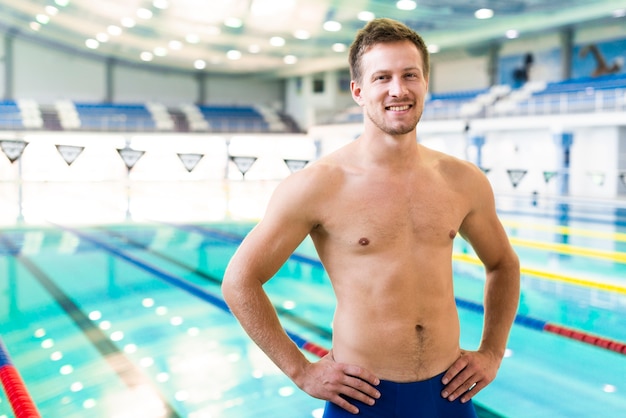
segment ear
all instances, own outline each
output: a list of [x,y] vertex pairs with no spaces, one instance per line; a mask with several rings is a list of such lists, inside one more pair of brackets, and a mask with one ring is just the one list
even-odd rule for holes
[[361,95],[362,90],[360,86],[358,85],[356,81],[352,80],[351,81],[350,86],[351,92],[353,99],[359,106],[363,106],[363,99]]

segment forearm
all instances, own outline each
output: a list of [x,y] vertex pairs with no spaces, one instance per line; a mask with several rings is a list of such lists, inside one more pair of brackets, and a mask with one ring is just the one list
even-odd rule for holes
[[512,256],[508,262],[488,272],[485,288],[484,307],[484,321],[483,334],[480,349],[489,351],[501,359],[503,357],[511,327],[518,309],[520,290],[520,277],[519,262],[516,256]]
[[289,378],[296,381],[299,374],[309,362],[301,351],[287,335],[279,321],[276,311],[260,283],[242,284],[240,280],[235,283],[225,280],[222,289],[225,300],[245,331],[260,348]]

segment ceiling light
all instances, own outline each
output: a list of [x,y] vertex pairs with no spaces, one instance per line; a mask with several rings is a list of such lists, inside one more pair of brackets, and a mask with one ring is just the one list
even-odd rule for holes
[[93,39],[88,39],[85,41],[85,45],[90,49],[96,49],[99,47],[99,43],[97,40]]
[[617,9],[612,12],[612,16],[615,18],[625,17],[626,15],[626,9]]
[[163,47],[156,47],[153,51],[154,55],[156,56],[163,57],[167,55],[167,49]]
[[231,60],[237,60],[241,58],[242,57],[242,53],[240,51],[236,50],[229,50],[226,55],[227,55],[227,58]]
[[103,43],[108,42],[109,38],[109,36],[105,33],[99,33],[96,35],[96,39],[100,42]]
[[64,7],[68,5],[69,4],[69,0],[55,0],[55,3],[59,6]]
[[187,42],[191,44],[195,44],[199,43],[199,39],[198,35],[192,34],[188,34],[185,38]]
[[136,24],[135,20],[134,19],[129,17],[124,17],[126,18],[122,18],[121,21],[122,26],[126,27],[127,28],[131,28],[135,26]]
[[41,29],[41,25],[37,22],[31,22],[29,26],[30,26],[31,30],[35,31],[39,31]]
[[252,53],[253,54],[259,53],[261,50],[260,46],[255,44],[248,46],[248,52]]
[[57,14],[58,13],[58,9],[56,7],[52,6],[46,6],[45,9],[47,14],[51,16],[53,16]]
[[196,60],[194,63],[194,68],[200,70],[205,69],[206,67],[206,62],[203,60]]
[[169,4],[167,0],[155,0],[153,1],[153,5],[155,8],[162,9],[167,9],[169,6]]
[[292,65],[296,63],[297,63],[297,57],[293,55],[287,55],[283,58],[285,64]]
[[299,29],[301,30],[296,30],[294,33],[294,37],[298,39],[303,40],[310,39],[311,36],[309,32],[305,30]]
[[417,5],[415,1],[411,0],[400,0],[396,3],[396,7],[401,10],[413,10],[415,9]]
[[122,31],[123,30],[119,27],[114,25],[110,25],[107,29],[107,31],[110,35],[117,36],[121,35]]
[[481,8],[483,9],[478,9],[474,14],[477,19],[489,19],[493,17],[495,12],[491,9],[485,8]]
[[139,8],[136,13],[136,14],[139,18],[147,20],[152,18],[153,17],[153,13],[151,10],[143,8]]
[[45,24],[49,23],[50,19],[49,15],[39,14],[36,16],[36,20],[40,23],[45,25]]
[[140,55],[141,60],[148,62],[153,60],[154,56],[151,52],[143,51]]
[[516,30],[511,29],[511,30],[506,31],[506,34],[505,34],[508,39],[515,39],[519,37],[519,32]]
[[326,31],[335,32],[341,30],[342,24],[336,21],[326,21],[323,25],[323,27]]
[[272,37],[269,42],[271,46],[280,47],[285,45],[285,39],[281,37],[275,36],[277,37]]
[[357,18],[362,21],[366,21],[365,22],[373,20],[375,18],[375,14],[373,12],[367,11],[362,11],[358,13]]
[[173,50],[178,50],[182,49],[183,43],[177,40],[173,40],[168,43],[169,48]]
[[258,17],[269,17],[278,15],[288,13],[293,9],[295,4],[294,0],[283,0],[279,1],[273,0],[252,0],[250,7],[250,11],[253,16]]
[[332,45],[332,50],[336,52],[345,52],[347,48],[345,44],[341,43],[336,43]]
[[227,18],[226,20],[225,18],[224,24],[225,26],[233,28],[240,28],[243,24],[242,20],[237,18]]
[[434,44],[431,44],[427,46],[427,48],[429,53],[437,53],[440,51],[440,47],[438,45]]

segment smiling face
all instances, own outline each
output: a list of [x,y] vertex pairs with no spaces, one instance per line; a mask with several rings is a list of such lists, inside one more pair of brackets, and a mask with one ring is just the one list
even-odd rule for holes
[[384,133],[394,136],[408,134],[414,130],[421,117],[428,88],[428,78],[425,74],[423,60],[421,54],[413,43],[409,41],[378,43],[369,48],[362,56],[361,65],[362,76],[360,81],[352,80],[351,87],[353,98],[364,110],[366,124],[372,124]]

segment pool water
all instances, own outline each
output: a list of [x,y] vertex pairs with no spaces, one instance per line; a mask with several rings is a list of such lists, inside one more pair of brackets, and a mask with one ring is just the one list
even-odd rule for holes
[[[234,418],[253,417],[320,417],[324,403],[303,393],[272,364],[247,337],[222,303],[219,286],[224,269],[238,244],[255,222],[125,222],[83,226],[55,224],[3,228],[0,232],[0,335],[43,418],[147,417]],[[620,208],[569,204],[565,215],[562,204],[500,200],[500,216],[523,263],[520,317],[556,324],[626,343],[626,218]],[[474,399],[481,417],[618,417],[626,411],[626,355],[533,328],[522,320],[514,325],[498,378]],[[308,239],[266,287],[286,329],[306,340],[329,348],[334,301],[329,282]],[[473,349],[479,344],[482,322],[481,310],[470,308],[482,302],[484,273],[467,244],[459,238],[455,241],[454,278],[464,348]],[[0,400],[0,417],[14,416],[4,392]]]

